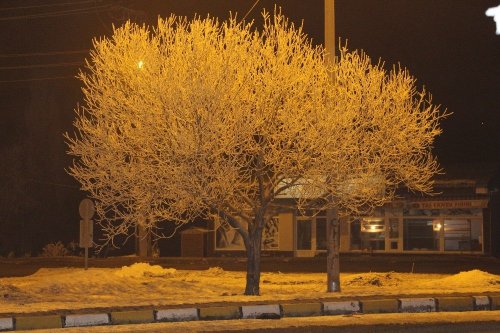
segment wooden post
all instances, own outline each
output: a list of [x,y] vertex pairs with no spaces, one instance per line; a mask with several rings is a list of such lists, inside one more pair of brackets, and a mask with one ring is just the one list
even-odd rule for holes
[[[340,292],[340,273],[339,260],[340,238],[340,222],[336,212],[332,210],[328,210],[327,219],[327,285],[327,292]],[[324,28],[324,33],[325,37],[324,41],[324,45],[326,52],[325,60],[326,64],[332,64],[335,60],[335,19],[334,0],[324,0],[324,17],[325,21]]]
[[324,17],[325,21],[324,28],[324,35],[325,33],[324,44],[325,50],[327,51],[326,60],[328,62],[333,62],[335,59],[335,19],[334,0],[324,0]]
[[86,247],[84,248],[85,252],[84,267],[85,270],[88,270],[88,247]]
[[327,260],[327,292],[340,292],[340,259],[339,255],[340,243],[340,221],[335,210],[329,209],[327,213]]

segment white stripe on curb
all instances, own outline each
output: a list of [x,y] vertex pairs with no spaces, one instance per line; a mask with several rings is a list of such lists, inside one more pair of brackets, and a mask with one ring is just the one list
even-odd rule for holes
[[474,306],[475,310],[489,310],[490,308],[490,300],[488,296],[473,296],[474,300]]
[[327,302],[323,303],[324,311],[324,313],[329,315],[342,314],[348,314],[353,313],[360,312],[360,306],[359,301],[341,301],[337,302]]
[[181,308],[179,309],[174,309],[158,310],[156,313],[156,321],[190,321],[199,319],[198,314],[198,310],[195,308]]
[[281,315],[280,306],[276,304],[271,304],[267,305],[256,305],[242,306],[242,319],[250,319],[257,318],[265,316],[272,316],[280,319]]
[[14,329],[13,318],[0,318],[0,330],[12,330]]
[[436,312],[436,302],[434,298],[403,298],[398,300],[401,302],[401,309],[400,307],[401,312]]
[[109,324],[110,322],[109,315],[106,313],[101,313],[99,314],[83,314],[67,315],[65,318],[65,327],[93,326],[100,325]]

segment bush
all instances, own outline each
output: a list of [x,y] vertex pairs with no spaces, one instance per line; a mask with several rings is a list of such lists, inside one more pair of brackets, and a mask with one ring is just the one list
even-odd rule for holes
[[66,256],[70,253],[69,252],[66,248],[62,242],[58,241],[59,242],[47,244],[42,250],[42,252],[40,256],[45,257],[57,257]]

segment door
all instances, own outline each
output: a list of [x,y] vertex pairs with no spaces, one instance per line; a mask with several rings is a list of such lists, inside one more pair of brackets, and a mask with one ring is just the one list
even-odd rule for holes
[[295,236],[295,257],[313,257],[315,254],[315,234],[316,232],[314,224],[314,219],[309,217],[297,217],[296,221]]
[[300,257],[313,257],[319,252],[326,251],[327,246],[326,242],[326,223],[327,221],[326,212],[321,211],[313,216],[296,216],[295,233],[295,256]]

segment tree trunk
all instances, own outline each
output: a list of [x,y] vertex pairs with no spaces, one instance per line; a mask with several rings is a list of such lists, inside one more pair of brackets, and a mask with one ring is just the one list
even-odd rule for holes
[[262,232],[262,228],[257,228],[249,233],[249,239],[246,250],[247,256],[247,275],[246,282],[245,295],[260,295],[260,265]]
[[151,235],[145,227],[141,224],[137,224],[136,245],[136,254],[140,257],[152,257],[152,248]]
[[339,260],[340,234],[339,230],[340,222],[337,216],[333,211],[329,211],[327,221],[327,288],[327,292],[340,292],[340,271]]

